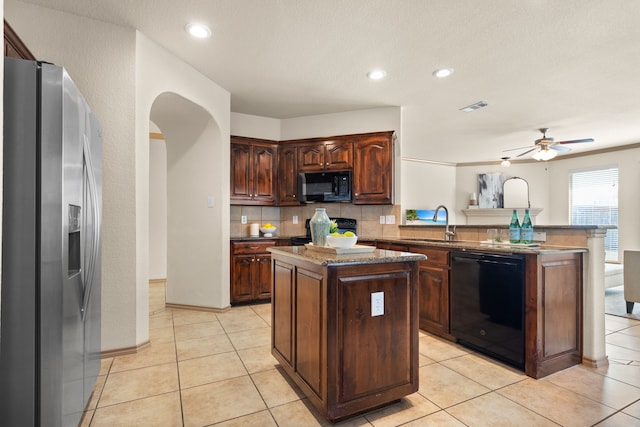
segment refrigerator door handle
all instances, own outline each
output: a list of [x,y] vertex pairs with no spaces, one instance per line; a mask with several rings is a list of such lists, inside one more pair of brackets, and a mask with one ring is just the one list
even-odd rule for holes
[[83,161],[85,165],[87,174],[86,179],[89,191],[88,197],[91,203],[92,225],[92,234],[91,243],[89,249],[89,256],[87,262],[87,267],[85,270],[83,300],[81,310],[83,321],[86,314],[86,309],[91,295],[91,291],[93,286],[97,254],[100,244],[100,228],[99,207],[97,199],[97,187],[95,179],[95,175],[88,143],[86,135],[83,135]]

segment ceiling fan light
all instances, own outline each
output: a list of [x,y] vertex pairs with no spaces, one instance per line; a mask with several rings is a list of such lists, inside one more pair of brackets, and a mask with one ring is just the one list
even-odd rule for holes
[[557,152],[554,150],[550,150],[547,148],[543,148],[545,149],[541,149],[532,155],[532,156],[535,160],[542,161],[547,161],[552,159],[557,156]]
[[511,163],[508,157],[503,157],[501,162],[501,166],[505,167],[509,167]]

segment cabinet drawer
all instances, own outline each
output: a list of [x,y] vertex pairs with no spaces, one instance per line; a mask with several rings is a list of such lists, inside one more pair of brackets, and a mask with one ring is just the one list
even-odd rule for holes
[[420,246],[409,246],[409,252],[423,254],[427,256],[427,261],[424,261],[427,263],[445,266],[450,266],[449,255],[449,251],[444,249],[439,249],[431,248]]
[[267,252],[267,248],[271,247],[276,246],[276,240],[269,240],[267,241],[259,241],[237,242],[231,242],[231,250],[234,255],[239,254],[250,254],[265,253]]

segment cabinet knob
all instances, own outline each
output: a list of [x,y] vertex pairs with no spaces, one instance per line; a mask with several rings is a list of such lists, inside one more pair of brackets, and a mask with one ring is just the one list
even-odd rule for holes
[[292,197],[295,198],[296,196],[297,195],[293,194]]

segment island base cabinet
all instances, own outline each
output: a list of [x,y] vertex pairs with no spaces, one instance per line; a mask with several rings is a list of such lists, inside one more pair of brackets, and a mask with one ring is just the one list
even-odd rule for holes
[[[291,259],[281,259],[274,252],[272,263],[273,285],[272,308],[272,353],[286,372],[302,390],[321,414],[331,421],[337,421],[388,404],[418,390],[418,337],[417,266],[415,262],[405,262],[367,265],[321,266]],[[381,314],[372,313],[372,304],[380,308]]]
[[526,374],[534,378],[540,378],[582,362],[582,254],[569,253],[549,255],[530,256],[526,264],[527,283],[525,300],[525,366]]

